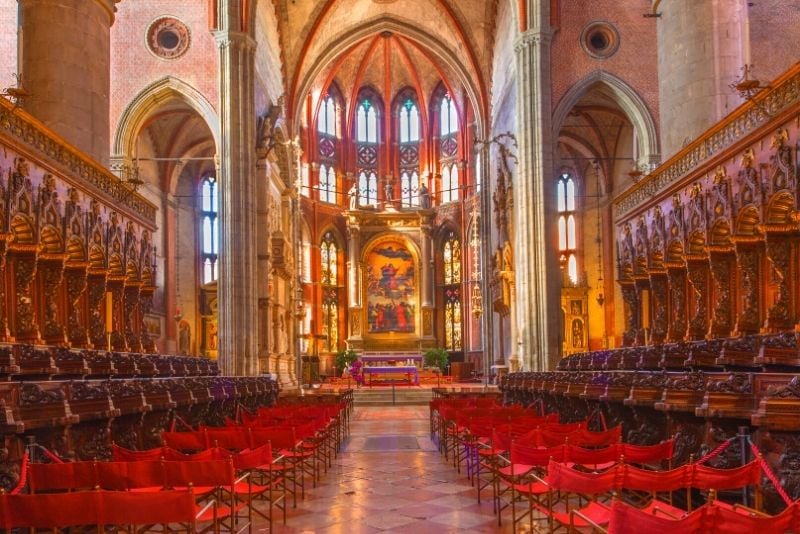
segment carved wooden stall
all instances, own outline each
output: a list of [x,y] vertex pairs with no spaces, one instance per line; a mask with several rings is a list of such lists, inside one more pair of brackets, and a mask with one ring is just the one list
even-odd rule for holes
[[621,339],[624,345],[723,338],[762,332],[777,332],[795,329],[798,319],[798,255],[797,238],[800,233],[798,210],[798,141],[800,137],[800,67],[795,67],[773,83],[773,88],[756,96],[615,200],[618,259],[618,278],[625,307],[626,329]]
[[[106,348],[109,333],[114,350],[154,351],[155,347],[143,327],[144,316],[151,307],[155,281],[155,253],[151,237],[155,227],[155,206],[133,191],[130,186],[69,145],[36,120],[4,100],[0,100],[0,196],[0,293],[3,311],[0,321],[0,341],[39,343],[86,348]],[[111,313],[106,310],[106,292],[111,294]],[[113,318],[110,327],[106,324],[107,316]]]
[[[750,436],[793,499],[800,497],[800,407],[798,333],[798,279],[800,222],[797,175],[800,164],[800,68],[799,64],[615,200],[618,276],[625,317],[625,330],[621,336],[623,348],[577,354],[561,361],[558,372],[513,374],[501,385],[507,400],[541,404],[570,421],[602,412],[608,425],[623,424],[625,440],[634,443],[654,443],[672,436],[676,441],[673,465],[704,455],[732,437],[731,445],[709,463],[721,467],[738,464],[751,451],[742,436]],[[764,484],[769,509],[777,510],[781,505],[773,486]]]

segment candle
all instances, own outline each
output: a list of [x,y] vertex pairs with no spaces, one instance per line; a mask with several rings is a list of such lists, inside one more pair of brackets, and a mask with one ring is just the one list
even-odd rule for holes
[[106,294],[105,305],[106,303],[106,314],[105,327],[107,333],[111,333],[113,330],[113,293],[109,290]]

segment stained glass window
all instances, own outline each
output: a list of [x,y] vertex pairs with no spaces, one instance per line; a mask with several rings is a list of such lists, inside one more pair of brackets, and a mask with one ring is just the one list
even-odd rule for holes
[[462,350],[462,306],[459,287],[445,289],[445,347],[447,350],[454,351]]
[[453,284],[460,284],[462,279],[461,274],[461,253],[460,242],[455,236],[454,232],[450,232],[449,236],[444,245],[444,282],[446,285]]
[[320,246],[321,257],[322,291],[322,333],[325,337],[323,339],[323,350],[334,353],[338,348],[339,293],[338,282],[338,271],[337,266],[339,249],[332,232],[326,232]]
[[218,222],[218,194],[215,176],[208,176],[201,181],[201,215],[202,261],[203,283],[208,283],[218,279],[218,271],[219,233]]
[[558,177],[557,183],[558,239],[558,245],[561,256],[561,263],[567,274],[571,283],[576,284],[578,280],[578,266],[577,255],[578,243],[577,226],[578,222],[576,208],[576,184],[574,178],[567,172]]

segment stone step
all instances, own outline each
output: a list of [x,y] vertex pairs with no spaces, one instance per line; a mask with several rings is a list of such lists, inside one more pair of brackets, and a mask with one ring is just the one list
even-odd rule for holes
[[391,389],[384,388],[378,389],[362,389],[354,390],[353,399],[355,405],[364,406],[408,405],[427,405],[433,397],[432,389],[416,389],[396,388],[394,392],[394,401]]

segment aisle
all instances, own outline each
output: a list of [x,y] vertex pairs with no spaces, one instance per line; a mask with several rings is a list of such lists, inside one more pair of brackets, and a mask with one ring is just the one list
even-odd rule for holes
[[354,534],[382,532],[419,534],[461,532],[484,533],[511,532],[510,528],[498,529],[492,510],[490,494],[479,507],[473,489],[463,475],[458,475],[450,465],[445,464],[429,434],[427,406],[397,406],[393,407],[356,407],[351,422],[351,435],[338,458],[316,489],[307,490],[306,497],[295,510],[290,508],[286,527],[280,526],[274,530],[279,533],[333,533]]

